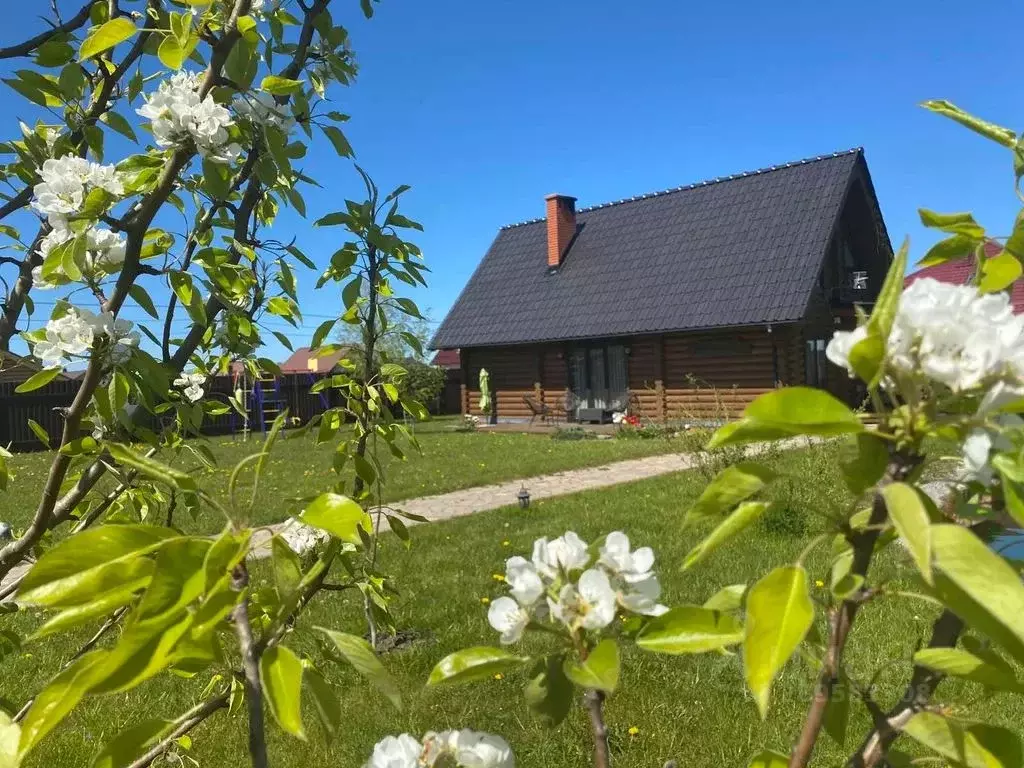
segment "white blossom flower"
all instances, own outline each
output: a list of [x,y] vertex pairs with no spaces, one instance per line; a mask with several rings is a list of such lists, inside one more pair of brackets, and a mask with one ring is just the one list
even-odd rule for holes
[[204,392],[203,385],[205,384],[206,378],[203,374],[195,372],[183,373],[173,381],[173,385],[182,389],[184,397],[191,403],[195,403],[202,399]]
[[513,598],[502,596],[491,602],[488,611],[488,621],[493,628],[500,633],[500,640],[502,644],[511,644],[517,642],[522,636],[530,620],[530,615]]
[[551,612],[554,617],[571,628],[578,626],[590,630],[597,630],[608,626],[614,619],[616,610],[617,596],[605,571],[597,569],[589,569],[582,573],[577,584],[567,584],[561,588],[557,601],[548,599]]
[[423,748],[419,741],[407,733],[396,736],[387,736],[375,745],[373,752],[369,760],[364,764],[363,768],[421,768],[420,757]]
[[[977,287],[944,283],[930,278],[923,278],[916,281],[903,292],[886,345],[886,364],[892,371],[911,376],[921,376],[943,385],[956,393],[974,390],[1008,378],[1020,379],[1024,374],[1024,317],[1014,315],[1009,297],[1005,293],[981,294]],[[851,347],[868,333],[864,326],[850,332],[837,331],[825,352],[831,361],[851,371],[848,358]]]
[[524,558],[519,556],[514,556],[506,561],[505,581],[509,585],[511,594],[522,607],[528,608],[534,605],[540,599],[544,592],[544,584],[535,566]]
[[51,158],[46,160],[40,170],[40,181],[33,189],[33,207],[47,216],[52,227],[62,226],[66,217],[76,213],[80,210],[89,191],[95,188],[100,188],[115,196],[123,195],[124,191],[122,180],[114,165],[100,165],[75,155],[69,154],[57,159]]
[[826,356],[833,364],[845,368],[853,373],[849,363],[849,355],[852,348],[867,336],[867,326],[859,326],[852,331],[836,331],[826,347]]
[[993,443],[992,438],[987,430],[978,428],[973,430],[969,433],[962,446],[962,451],[965,470],[965,479],[976,480],[986,484],[992,480],[992,470],[989,464],[989,456]]
[[641,547],[631,552],[629,538],[624,532],[616,531],[608,534],[599,554],[599,564],[608,570],[619,604],[631,611],[645,615],[659,615],[667,611],[667,607],[656,603],[661,593],[660,582],[653,572],[654,554],[650,547]]
[[237,144],[231,143],[228,130],[233,124],[230,112],[224,107],[216,103],[210,93],[200,99],[199,90],[201,79],[196,72],[180,71],[161,83],[156,92],[146,95],[144,105],[136,111],[139,115],[152,121],[152,130],[157,146],[170,147],[191,140],[202,155],[216,162],[233,162],[239,155],[241,151]]
[[92,346],[96,329],[88,316],[92,314],[72,308],[62,316],[49,320],[45,328],[45,337],[35,342],[33,348],[33,354],[40,359],[46,368],[60,367],[64,358],[83,354]]
[[304,555],[329,539],[329,535],[324,531],[294,520],[290,520],[281,527],[278,533],[293,551],[300,555]]
[[236,114],[258,125],[270,125],[287,134],[295,127],[295,121],[286,106],[278,104],[274,96],[263,91],[252,94],[241,94],[237,96],[233,103]]
[[554,580],[562,573],[567,574],[571,571],[584,569],[588,565],[590,558],[586,543],[574,532],[570,531],[561,536],[549,542],[546,538],[537,539],[534,544],[532,560],[537,572],[547,579]]
[[435,733],[427,733],[424,738],[424,749],[420,763],[425,766],[435,766],[443,756],[452,757],[459,768],[515,768],[515,760],[510,746],[502,737],[493,734],[465,729]]
[[649,576],[654,564],[654,553],[650,547],[642,547],[631,552],[629,537],[619,530],[608,534],[599,552],[599,562],[614,574],[619,575],[628,580],[643,580]]

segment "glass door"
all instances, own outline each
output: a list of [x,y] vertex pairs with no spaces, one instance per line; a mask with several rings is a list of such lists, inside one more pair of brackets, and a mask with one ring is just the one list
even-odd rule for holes
[[605,411],[625,410],[628,400],[627,358],[624,347],[620,344],[591,343],[578,345],[570,352],[570,380],[574,403],[574,416],[579,418],[579,410],[584,408]]

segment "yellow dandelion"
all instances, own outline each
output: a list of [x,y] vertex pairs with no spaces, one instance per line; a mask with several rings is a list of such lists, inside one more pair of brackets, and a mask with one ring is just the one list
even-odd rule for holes
[[815,581],[815,586],[820,588],[825,586],[825,584],[823,580],[819,579]]
[[510,540],[506,540],[508,539],[502,541],[502,545],[503,547],[507,547],[511,545],[511,544]]
[[486,597],[481,597],[480,600],[481,604],[482,604],[486,605],[490,603],[490,599],[489,598],[485,596]]
[[500,680],[504,679],[504,675],[501,672],[494,674],[493,678],[496,680],[500,681]]
[[640,729],[636,726],[631,726],[628,730],[628,734],[633,737],[639,735]]
[[505,580],[505,576],[499,573],[496,573],[492,574],[492,579],[499,582],[504,582]]

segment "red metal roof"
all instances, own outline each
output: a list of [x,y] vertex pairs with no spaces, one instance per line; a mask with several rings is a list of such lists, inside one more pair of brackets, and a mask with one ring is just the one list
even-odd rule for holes
[[444,350],[439,350],[435,355],[432,361],[432,365],[444,368],[459,368],[461,364],[460,354],[458,349],[448,349]]
[[311,347],[302,347],[295,350],[289,358],[279,365],[283,373],[303,373],[318,372],[322,373],[332,371],[338,363],[349,351],[347,347],[328,355],[313,357]]
[[[952,284],[967,284],[971,277],[974,269],[974,260],[972,255],[966,257],[930,267],[926,267],[906,277],[904,287],[908,286],[918,279],[925,277]],[[1016,314],[1024,313],[1024,282],[1019,281],[1012,286],[1011,299]],[[986,257],[991,257],[1001,252],[1002,248],[998,243],[990,241],[985,246]]]

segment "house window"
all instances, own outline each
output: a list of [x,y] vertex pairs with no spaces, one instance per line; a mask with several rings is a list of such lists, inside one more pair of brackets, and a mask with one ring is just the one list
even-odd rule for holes
[[825,353],[827,339],[807,339],[805,352],[806,378],[807,385],[823,388],[827,387],[827,359]]

